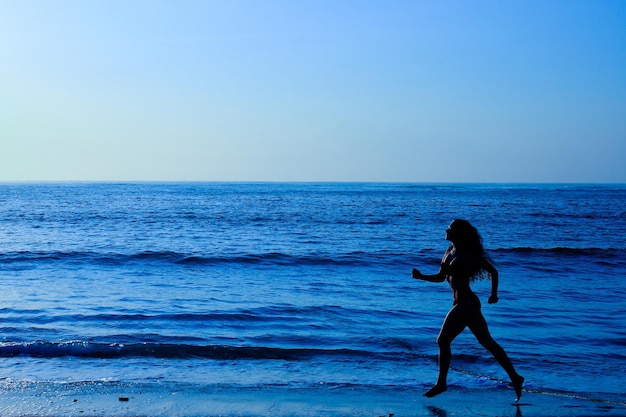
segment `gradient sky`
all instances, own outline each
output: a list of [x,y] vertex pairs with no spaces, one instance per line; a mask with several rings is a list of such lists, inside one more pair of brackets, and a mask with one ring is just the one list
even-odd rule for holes
[[626,182],[626,0],[535,0],[487,1],[407,0],[353,1],[333,0],[167,1],[147,0],[0,0],[0,181],[137,181],[396,181],[425,182]]

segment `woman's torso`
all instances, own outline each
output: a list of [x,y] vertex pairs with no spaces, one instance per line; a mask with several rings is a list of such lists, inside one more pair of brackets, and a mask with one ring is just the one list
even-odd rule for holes
[[442,268],[446,276],[446,279],[451,287],[453,292],[455,304],[470,302],[474,303],[478,300],[477,296],[472,291],[470,285],[471,278],[474,274],[476,269],[475,264],[476,261],[472,254],[455,248],[454,246],[450,246],[444,255],[442,262]]

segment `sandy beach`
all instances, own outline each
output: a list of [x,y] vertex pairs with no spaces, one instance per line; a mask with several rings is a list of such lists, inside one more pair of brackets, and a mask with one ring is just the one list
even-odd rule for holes
[[297,389],[280,387],[240,388],[229,387],[194,390],[193,386],[182,387],[136,386],[103,383],[87,385],[77,384],[48,386],[39,384],[18,389],[4,390],[0,393],[0,415],[7,416],[174,416],[182,417],[201,416],[247,417],[260,416],[278,417],[283,416],[345,416],[400,417],[437,416],[622,416],[626,415],[626,404],[561,395],[554,393],[525,392],[519,405],[514,404],[512,390],[502,385],[478,391],[454,387],[444,394],[432,399],[424,398],[420,392],[398,392],[392,388],[371,390],[362,388],[320,386],[315,389]]

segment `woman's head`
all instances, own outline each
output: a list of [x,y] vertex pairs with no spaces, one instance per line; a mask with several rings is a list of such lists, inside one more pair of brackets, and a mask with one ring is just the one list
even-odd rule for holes
[[482,239],[476,228],[470,224],[467,220],[459,219],[454,219],[446,231],[446,239],[452,242],[455,247],[460,250],[467,251],[472,254],[474,260],[475,268],[472,279],[478,279],[485,278],[487,275],[483,269],[484,261],[491,262],[482,245]]
[[482,240],[476,228],[470,224],[467,220],[459,219],[454,219],[446,231],[446,239],[451,241],[456,246],[463,247],[467,249],[477,249],[482,250]]

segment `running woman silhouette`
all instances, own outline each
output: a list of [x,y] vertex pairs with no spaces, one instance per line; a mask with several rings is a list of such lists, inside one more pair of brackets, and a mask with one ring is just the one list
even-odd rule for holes
[[507,373],[515,390],[517,402],[521,397],[524,378],[517,373],[509,358],[503,349],[492,337],[489,332],[487,323],[482,313],[480,300],[470,287],[470,283],[474,280],[487,277],[491,278],[491,295],[488,300],[489,304],[498,303],[498,272],[491,262],[483,247],[480,235],[475,227],[465,220],[457,219],[452,222],[446,231],[446,239],[452,243],[444,254],[438,274],[425,275],[414,268],[412,272],[413,278],[430,282],[440,282],[447,281],[452,288],[454,299],[453,306],[447,315],[440,331],[437,341],[439,348],[439,374],[436,384],[423,396],[432,397],[447,391],[447,377],[451,359],[451,343],[467,326],[482,346],[490,352]]

